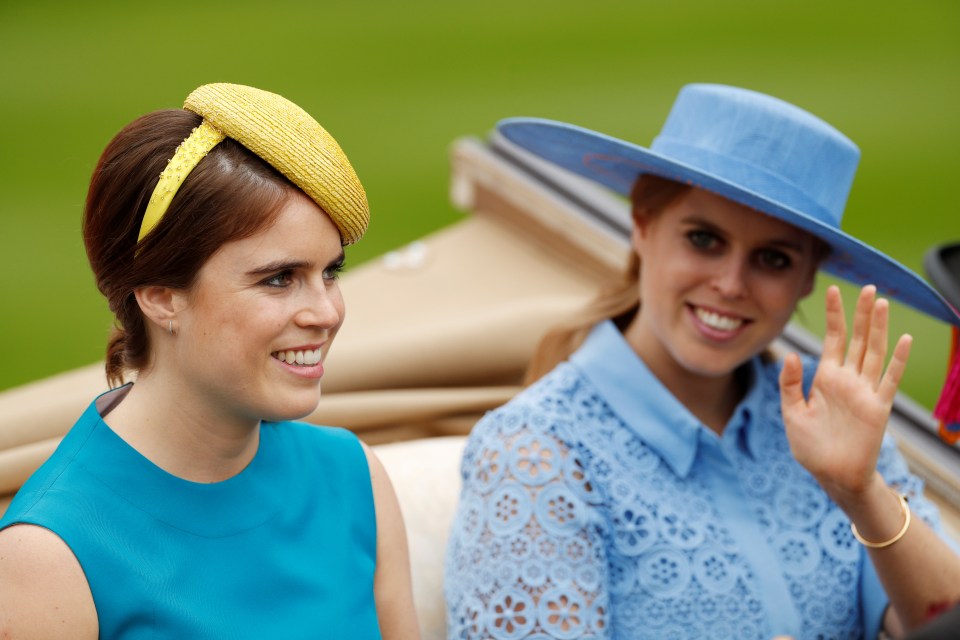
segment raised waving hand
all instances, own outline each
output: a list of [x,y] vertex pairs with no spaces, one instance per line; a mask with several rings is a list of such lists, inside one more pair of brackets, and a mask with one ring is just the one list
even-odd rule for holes
[[893,401],[908,359],[912,339],[908,334],[900,337],[887,364],[888,301],[877,298],[873,285],[862,288],[854,314],[852,334],[847,345],[847,331],[840,291],[832,285],[826,293],[826,330],[821,358],[807,399],[802,390],[802,364],[796,353],[787,355],[780,379],[782,409],[787,434],[793,454],[844,511],[859,532],[861,542],[869,540],[867,551],[891,603],[884,616],[884,628],[895,633],[922,625],[931,611],[960,601],[960,558],[920,519],[909,520],[909,507],[891,489],[877,470],[877,460]]
[[826,330],[821,358],[808,397],[804,397],[802,386],[803,374],[801,361],[795,353],[786,357],[780,378],[782,408],[787,434],[794,456],[840,504],[865,492],[877,478],[875,471],[882,440],[895,395],[908,359],[912,339],[908,334],[899,337],[887,366],[889,305],[886,300],[877,298],[875,286],[866,286],[861,290],[854,313],[852,334],[847,345],[848,331],[840,292],[836,286],[830,286],[826,295]]

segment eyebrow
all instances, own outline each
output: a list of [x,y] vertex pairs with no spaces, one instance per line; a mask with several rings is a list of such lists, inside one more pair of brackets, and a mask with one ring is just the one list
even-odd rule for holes
[[[786,249],[802,254],[805,250],[805,245],[801,241],[786,237],[782,237],[773,239],[763,243],[764,245]],[[695,215],[691,215],[683,219],[682,222],[694,225],[705,227],[714,232],[724,236],[732,235],[730,232],[705,219]],[[798,229],[797,232],[803,232]]]
[[[281,272],[305,268],[311,266],[312,262],[301,260],[275,260],[267,263],[261,266],[246,272],[246,276],[256,278]],[[327,268],[338,265],[342,265],[345,261],[345,253],[341,250],[337,257],[328,263]]]

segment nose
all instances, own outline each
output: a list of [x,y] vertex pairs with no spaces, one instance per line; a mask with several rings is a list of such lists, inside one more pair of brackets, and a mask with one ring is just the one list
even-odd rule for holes
[[317,327],[325,329],[332,329],[338,327],[342,321],[344,314],[343,300],[338,287],[335,285],[326,287],[310,288],[309,291],[305,291],[295,316],[296,325],[306,328]]
[[711,281],[713,288],[721,295],[726,298],[740,298],[746,295],[747,289],[746,276],[747,264],[743,258],[732,255],[716,266],[716,270]]

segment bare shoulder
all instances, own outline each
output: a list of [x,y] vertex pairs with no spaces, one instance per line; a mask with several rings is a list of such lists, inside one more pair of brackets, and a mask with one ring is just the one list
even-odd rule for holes
[[420,633],[414,605],[406,532],[397,496],[385,468],[373,450],[363,442],[363,447],[369,465],[376,515],[377,537],[377,558],[374,582],[376,604],[383,640],[419,640]]
[[396,534],[398,527],[402,535],[403,522],[396,493],[385,467],[371,447],[365,443],[361,442],[367,460],[369,471],[376,513],[377,525],[380,534],[386,533],[392,535]]
[[388,497],[394,495],[394,489],[384,466],[372,448],[364,442],[360,441],[362,447],[365,454],[369,470],[375,499],[378,499],[385,493]]
[[81,566],[66,543],[50,530],[35,525],[19,524],[0,531],[0,638],[98,638],[98,625],[96,611],[90,590]]

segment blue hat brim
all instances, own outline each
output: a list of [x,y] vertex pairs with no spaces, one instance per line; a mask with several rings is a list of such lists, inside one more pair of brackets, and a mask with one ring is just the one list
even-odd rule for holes
[[565,123],[537,118],[509,118],[498,123],[497,130],[511,142],[561,167],[590,179],[628,197],[638,175],[651,174],[712,192],[807,231],[827,243],[833,251],[820,267],[826,272],[858,285],[874,284],[881,293],[946,323],[960,325],[960,316],[940,294],[918,275],[895,260],[835,227],[738,185],[640,146],[594,131]]

